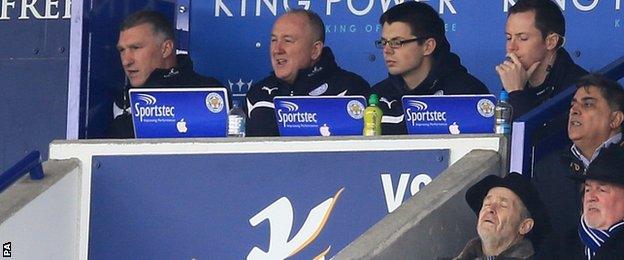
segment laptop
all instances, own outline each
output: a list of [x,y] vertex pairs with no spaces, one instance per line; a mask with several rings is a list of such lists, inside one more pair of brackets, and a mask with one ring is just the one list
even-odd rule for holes
[[275,114],[280,136],[329,136],[352,135],[362,135],[364,110],[366,106],[366,99],[362,96],[285,96],[274,98]]
[[227,133],[227,124],[229,107],[226,89],[221,87],[211,88],[135,88],[129,90],[130,101],[135,135],[136,138],[176,138],[199,137],[225,137]]
[[403,96],[402,101],[404,112],[404,118],[406,125],[408,134],[440,134],[493,133],[495,120],[494,113],[496,100],[494,95],[443,95],[421,96],[408,96]]

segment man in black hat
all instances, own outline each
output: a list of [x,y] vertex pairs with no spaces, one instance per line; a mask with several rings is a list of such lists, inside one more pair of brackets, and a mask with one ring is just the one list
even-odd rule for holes
[[530,259],[534,254],[534,248],[538,246],[544,232],[550,228],[549,220],[542,202],[535,188],[526,178],[517,173],[511,173],[503,178],[492,175],[486,177],[468,189],[466,199],[469,205],[478,216],[477,229],[478,237],[469,241],[463,250],[455,259],[470,259],[495,257],[492,259]]
[[580,246],[566,251],[574,255],[568,258],[589,259],[624,259],[624,170],[624,148],[615,144],[603,150],[600,154],[590,165],[584,174],[573,176],[584,182],[583,203],[583,208],[577,235],[580,239]]

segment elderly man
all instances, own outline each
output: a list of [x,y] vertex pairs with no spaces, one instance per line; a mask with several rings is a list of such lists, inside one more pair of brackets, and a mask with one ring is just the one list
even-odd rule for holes
[[248,118],[246,129],[247,136],[275,136],[279,135],[275,116],[273,98],[277,96],[310,96],[361,95],[368,97],[370,90],[370,85],[361,77],[353,73],[341,69],[337,64],[330,48],[324,45],[325,35],[325,27],[323,22],[317,14],[311,11],[300,9],[295,9],[289,11],[277,19],[272,29],[270,51],[271,64],[274,71],[270,76],[253,85],[246,94],[246,107]]
[[466,246],[455,259],[530,259],[534,254],[534,246],[538,245],[544,232],[550,228],[548,217],[543,204],[537,192],[530,182],[522,175],[515,173],[511,173],[503,178],[494,175],[488,176],[467,190],[466,199],[469,205],[478,216],[477,227],[478,237],[468,242]]
[[462,66],[458,56],[450,51],[450,45],[445,35],[444,22],[433,8],[426,3],[414,2],[404,2],[389,9],[380,17],[379,22],[382,26],[381,39],[375,42],[376,47],[383,50],[384,59],[389,73],[387,78],[373,86],[373,92],[381,96],[379,106],[384,114],[382,118],[382,134],[387,135],[407,134],[401,98],[405,95],[447,95],[470,94],[489,94],[488,90],[484,84],[476,78],[469,74],[466,68]]
[[570,240],[576,233],[576,225],[580,216],[581,186],[577,181],[566,177],[573,175],[582,175],[585,170],[604,148],[614,143],[620,143],[622,138],[621,129],[624,116],[624,91],[620,85],[615,82],[596,75],[591,74],[581,78],[577,85],[577,90],[570,105],[568,124],[568,137],[573,143],[572,147],[563,151],[555,152],[538,161],[535,165],[533,183],[541,194],[547,207],[550,211],[550,215],[553,225],[553,231],[545,244],[545,253],[549,254],[549,258],[556,258],[560,255],[565,255],[566,245],[575,242]]
[[503,87],[509,94],[509,100],[514,109],[514,118],[519,117],[560,92],[564,89],[574,84],[579,78],[588,72],[576,65],[568,53],[563,47],[565,40],[565,19],[559,7],[552,0],[519,0],[509,11],[505,30],[506,42],[507,60],[495,68],[500,77]]
[[585,182],[582,202],[583,206],[582,214],[578,228],[578,237],[581,245],[566,251],[574,255],[567,258],[590,259],[624,259],[624,170],[624,148],[614,144],[604,150],[590,165],[584,174],[573,176]]
[[[109,138],[133,138],[134,134],[128,94],[129,88],[142,87],[177,87],[181,86],[192,87],[223,86],[220,82],[214,78],[202,76],[194,72],[192,63],[188,55],[176,55],[173,27],[166,17],[157,12],[144,10],[132,14],[125,19],[121,25],[117,47],[128,84],[116,97],[113,106],[113,120],[107,132]],[[228,92],[229,100],[231,95]]]

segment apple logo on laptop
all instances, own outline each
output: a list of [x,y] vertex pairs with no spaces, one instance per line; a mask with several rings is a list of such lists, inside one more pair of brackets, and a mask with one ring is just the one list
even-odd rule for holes
[[181,133],[185,133],[189,130],[188,129],[185,123],[184,118],[177,122],[176,127],[178,132]]
[[451,134],[460,134],[459,124],[458,126],[455,121],[454,123],[453,121],[453,124],[449,126],[449,130]]
[[329,136],[331,135],[330,128],[330,127],[326,125],[328,124],[322,124],[324,125],[319,128],[319,129],[322,136]]

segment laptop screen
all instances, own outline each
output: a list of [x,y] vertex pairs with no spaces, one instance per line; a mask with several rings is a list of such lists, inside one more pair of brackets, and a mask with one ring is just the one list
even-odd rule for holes
[[493,133],[494,125],[494,111],[496,99],[493,95],[436,95],[434,96],[403,96],[402,101],[404,112],[404,116],[408,134],[438,134],[483,133]]
[[284,96],[284,97],[274,97],[275,113],[278,128],[281,136],[313,136],[348,135],[362,135],[363,125],[363,118],[366,101],[363,96]]
[[197,137],[224,137],[227,133],[227,124],[229,107],[225,88],[135,88],[129,90],[130,101],[133,118],[135,138],[174,138]]

